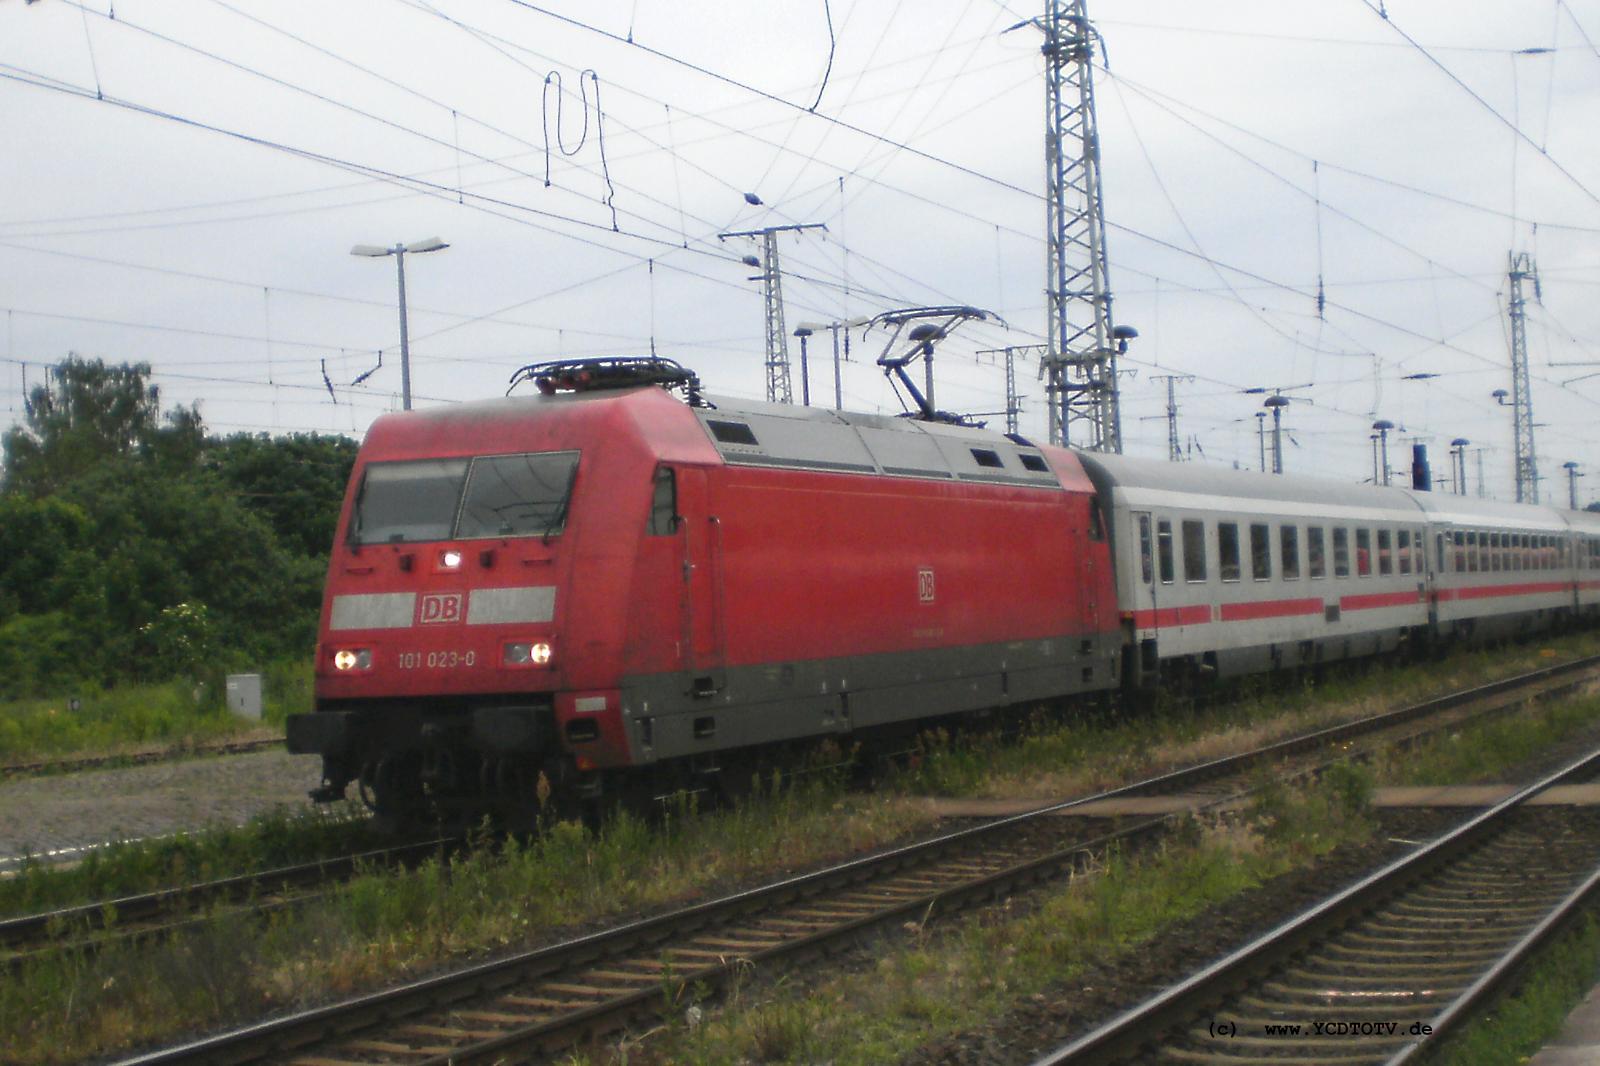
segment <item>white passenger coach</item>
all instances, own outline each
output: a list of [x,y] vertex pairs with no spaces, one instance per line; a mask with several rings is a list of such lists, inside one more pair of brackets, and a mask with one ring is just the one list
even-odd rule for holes
[[1416,641],[1494,639],[1550,628],[1580,613],[1600,613],[1600,516],[1393,487],[1377,487],[1083,452],[1082,459],[1108,512],[1120,604],[1130,652],[1129,681],[1149,683],[1161,674],[1187,672],[1223,676],[1383,653]]

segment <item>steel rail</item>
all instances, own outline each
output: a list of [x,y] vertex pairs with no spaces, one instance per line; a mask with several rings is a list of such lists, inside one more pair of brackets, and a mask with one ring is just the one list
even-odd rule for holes
[[[1553,666],[1269,745],[1243,755],[1228,756],[1092,795],[1053,803],[754,888],[538,949],[530,950],[124,1060],[122,1066],[169,1066],[180,1063],[243,1063],[333,1040],[416,1014],[507,991],[514,986],[672,941],[685,935],[749,917],[771,908],[924,866],[1002,832],[1090,803],[1181,788],[1237,771],[1250,764],[1343,740],[1600,665],[1599,656]],[[1094,841],[1081,842],[1007,869],[783,944],[779,949],[750,955],[751,961],[815,949],[888,921],[945,909],[951,904],[994,895],[1051,876],[1108,840],[1157,830],[1167,819],[1157,817]],[[505,1034],[476,1046],[455,1048],[438,1062],[478,1062],[479,1046],[491,1061],[512,1046],[538,1045],[556,1037],[558,1030],[573,1033],[646,1008],[662,995],[659,986]],[[714,965],[676,975],[686,981],[716,981],[728,966]]]
[[[365,867],[411,862],[461,844],[460,837],[442,837],[255,872],[4,919],[0,919],[0,950],[15,951],[18,945],[31,945],[49,940],[59,931],[90,932],[129,923],[158,922],[180,911],[192,911],[210,902],[242,900],[260,892],[314,886],[351,877]],[[98,941],[82,941],[51,946],[61,949],[97,945]],[[126,935],[147,935],[163,928],[126,930]],[[27,954],[3,960],[8,966]]]
[[25,763],[0,764],[0,779],[16,776],[55,773],[64,773],[103,768],[118,768],[202,757],[246,754],[282,745],[285,741],[280,737],[241,741],[232,741],[215,744],[177,747],[154,750],[76,758],[48,759]]
[[1485,810],[1444,835],[1318,903],[1210,965],[1062,1047],[1036,1060],[1033,1066],[1102,1066],[1137,1054],[1161,1034],[1172,1031],[1285,959],[1372,909],[1404,889],[1439,870],[1502,826],[1533,797],[1574,777],[1592,773],[1600,766],[1599,748]]

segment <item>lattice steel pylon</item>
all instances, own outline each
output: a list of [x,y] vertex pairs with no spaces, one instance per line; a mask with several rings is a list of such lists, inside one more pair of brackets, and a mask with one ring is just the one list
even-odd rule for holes
[[1121,453],[1120,411],[1106,254],[1099,150],[1091,61],[1097,34],[1087,19],[1086,0],[1048,0],[1046,14],[1030,21],[1045,34],[1046,152],[1048,353],[1040,368],[1047,381],[1050,442],[1075,443],[1089,450]]
[[1514,428],[1516,501],[1538,504],[1539,496],[1525,319],[1523,283],[1531,279],[1537,297],[1539,290],[1538,274],[1532,259],[1527,253],[1512,253],[1509,257],[1509,314],[1511,338],[1512,398]]
[[785,325],[777,235],[785,231],[799,231],[812,228],[826,229],[825,224],[795,224],[719,234],[719,239],[734,237],[760,237],[762,244],[762,257],[759,265],[763,273],[755,279],[763,282],[766,335],[766,397],[768,402],[793,404],[793,393],[787,341],[788,333]]

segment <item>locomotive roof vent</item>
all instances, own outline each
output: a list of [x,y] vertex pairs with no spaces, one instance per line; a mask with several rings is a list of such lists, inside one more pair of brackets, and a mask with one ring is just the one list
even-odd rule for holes
[[507,395],[523,382],[532,380],[542,395],[552,395],[558,392],[586,392],[633,388],[650,385],[682,391],[687,402],[694,407],[709,406],[702,396],[698,376],[674,360],[653,356],[623,356],[560,360],[531,364],[520,368],[511,375]]

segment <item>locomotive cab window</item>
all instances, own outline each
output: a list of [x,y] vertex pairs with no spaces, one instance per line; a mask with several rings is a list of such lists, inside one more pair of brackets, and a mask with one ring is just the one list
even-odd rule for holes
[[648,530],[649,534],[655,536],[665,536],[673,534],[677,528],[675,477],[675,471],[667,466],[656,469],[653,481],[653,491]]
[[366,468],[348,531],[348,538],[351,544],[394,543],[448,539],[453,527],[468,463],[467,458],[403,462],[372,463]]
[[1207,573],[1205,543],[1205,524],[1200,520],[1184,520],[1182,526],[1185,576],[1188,583],[1198,583],[1207,581]]
[[1088,532],[1091,541],[1099,542],[1105,540],[1105,526],[1098,499],[1092,499],[1089,503],[1088,511],[1089,527]]
[[1029,453],[1019,453],[1019,458],[1024,468],[1030,471],[1048,473],[1049,468],[1042,456]]
[[482,457],[472,460],[456,536],[461,539],[502,537],[551,536],[561,532],[565,524],[578,462],[576,451]]

